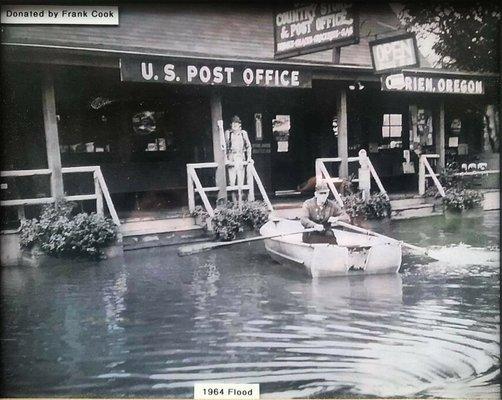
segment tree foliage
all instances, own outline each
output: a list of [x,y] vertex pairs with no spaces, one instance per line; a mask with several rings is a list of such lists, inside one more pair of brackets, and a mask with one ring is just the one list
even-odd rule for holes
[[490,71],[495,72],[499,70],[498,61],[500,31],[501,9],[496,2],[490,2],[474,1],[470,3],[454,2],[443,2],[436,4],[423,1],[406,3],[401,13],[400,18],[405,25],[407,30],[414,32],[420,37],[432,37],[436,39],[432,48],[438,57],[437,66],[446,68],[451,67],[471,71]]

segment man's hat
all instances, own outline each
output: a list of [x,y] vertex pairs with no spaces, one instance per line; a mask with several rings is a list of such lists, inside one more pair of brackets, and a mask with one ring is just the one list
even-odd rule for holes
[[329,189],[327,183],[323,180],[321,180],[316,183],[315,191],[320,193],[323,192],[329,192]]
[[241,124],[241,122],[240,118],[236,115],[235,117],[234,115],[231,121],[231,123],[237,123]]

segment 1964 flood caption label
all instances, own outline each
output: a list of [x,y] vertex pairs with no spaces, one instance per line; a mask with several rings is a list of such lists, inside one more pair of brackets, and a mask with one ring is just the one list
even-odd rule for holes
[[259,384],[240,384],[208,382],[202,383],[194,383],[194,400],[201,400],[213,399],[223,400],[258,400],[260,396]]

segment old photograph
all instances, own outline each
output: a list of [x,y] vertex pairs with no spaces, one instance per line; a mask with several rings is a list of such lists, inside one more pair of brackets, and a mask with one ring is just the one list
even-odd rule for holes
[[222,2],[37,2],[1,6],[1,282],[0,286],[2,397],[91,398],[181,398],[235,400],[307,398],[411,398],[500,399],[500,68],[501,8],[496,1],[462,2]]

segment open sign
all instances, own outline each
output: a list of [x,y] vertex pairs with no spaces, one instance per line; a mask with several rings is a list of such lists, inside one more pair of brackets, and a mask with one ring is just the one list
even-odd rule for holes
[[418,61],[416,40],[414,35],[406,34],[383,39],[380,39],[370,42],[370,46],[373,64],[375,72],[386,72],[401,69],[407,67],[418,66],[419,62]]

